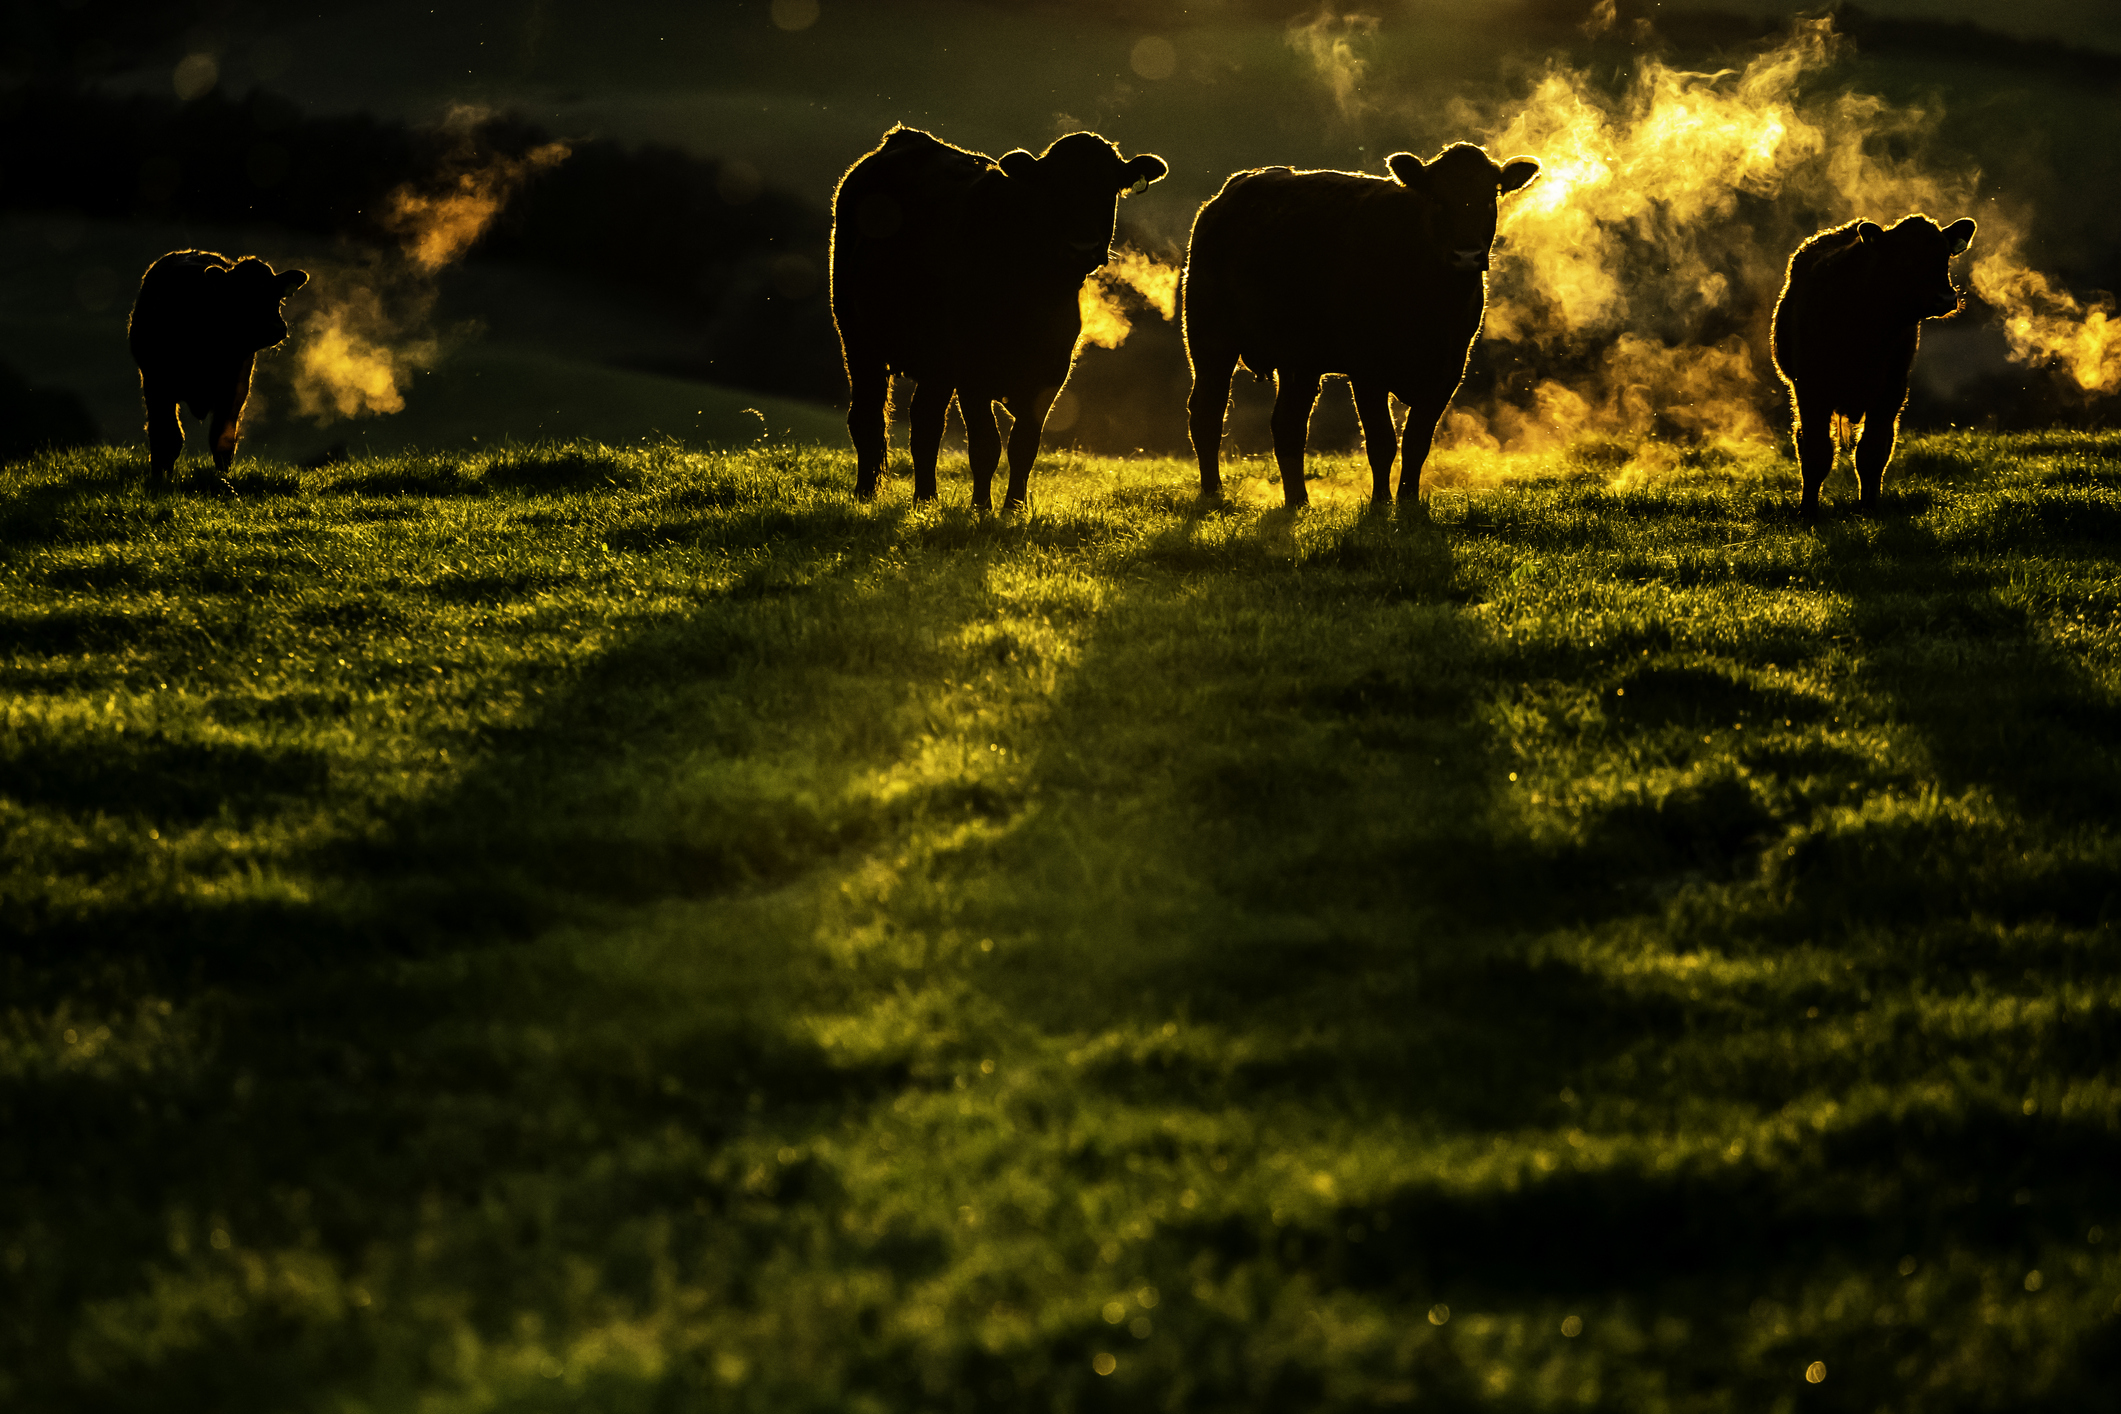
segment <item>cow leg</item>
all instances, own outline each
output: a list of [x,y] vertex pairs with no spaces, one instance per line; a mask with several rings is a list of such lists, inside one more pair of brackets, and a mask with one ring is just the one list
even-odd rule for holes
[[249,394],[255,361],[254,356],[240,366],[222,401],[214,408],[210,425],[210,445],[215,468],[224,475],[230,470],[238,443],[241,416]]
[[1801,513],[1806,520],[1818,518],[1820,489],[1832,471],[1836,454],[1832,408],[1822,401],[1807,400],[1797,397],[1793,434],[1802,483]]
[[1016,420],[1008,440],[1008,453],[1010,476],[1003,508],[1023,506],[1027,500],[1029,475],[1042,441],[1043,424],[1059,392],[1057,387],[1040,389],[1008,399],[1010,409]]
[[1385,506],[1391,503],[1390,473],[1397,450],[1397,434],[1389,414],[1389,392],[1381,385],[1365,381],[1354,381],[1352,385],[1356,410],[1362,427],[1365,449],[1373,476],[1373,505]]
[[1223,494],[1219,466],[1219,455],[1236,361],[1236,355],[1218,352],[1213,354],[1196,354],[1193,360],[1193,384],[1189,399],[1189,427],[1191,440],[1199,464],[1202,496],[1219,500]]
[[1435,433],[1457,389],[1459,379],[1456,375],[1444,375],[1426,385],[1411,397],[1408,390],[1401,390],[1400,397],[1409,407],[1402,434],[1400,478],[1397,497],[1404,504],[1418,501],[1421,474],[1433,445]]
[[[225,405],[214,410],[210,424],[210,447],[215,468],[225,475],[231,468],[238,442],[241,407],[240,402],[232,409]],[[201,481],[206,480],[202,470]]]
[[1292,508],[1308,504],[1308,493],[1302,476],[1309,421],[1319,392],[1321,374],[1276,370],[1277,397],[1270,421],[1277,462],[1285,492],[1285,505]]
[[1860,492],[1860,507],[1865,514],[1875,514],[1878,508],[1884,470],[1894,451],[1900,407],[1887,406],[1870,409],[1865,416],[1863,428],[1854,453]]
[[1000,460],[1001,442],[992,399],[982,394],[968,395],[960,391],[959,408],[965,425],[973,486],[972,505],[976,510],[987,511],[992,508],[991,491],[993,474]]
[[948,410],[955,389],[939,380],[928,380],[917,383],[911,411],[911,445],[915,482],[914,497],[916,501],[934,500],[938,497],[937,463]]
[[888,414],[890,373],[882,361],[858,361],[851,355],[847,359],[850,382],[850,407],[847,422],[857,456],[856,497],[862,500],[873,499],[888,456]]
[[166,483],[184,447],[184,435],[176,398],[160,387],[143,383],[143,394],[147,415],[147,428],[150,450],[150,480],[156,484]]

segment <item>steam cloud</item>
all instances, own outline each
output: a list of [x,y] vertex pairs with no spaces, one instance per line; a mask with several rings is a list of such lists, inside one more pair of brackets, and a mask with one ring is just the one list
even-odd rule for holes
[[1305,58],[1330,93],[1342,118],[1351,123],[1358,121],[1368,104],[1362,89],[1368,63],[1357,51],[1358,42],[1375,34],[1381,23],[1379,17],[1358,14],[1336,15],[1330,3],[1323,4],[1315,14],[1291,22],[1285,33],[1287,44]]
[[487,114],[475,109],[457,109],[444,122],[458,139],[436,180],[424,188],[405,184],[389,194],[381,223],[400,246],[321,273],[311,288],[319,293],[299,322],[292,390],[297,412],[322,424],[342,418],[395,413],[405,408],[404,391],[415,373],[436,363],[441,343],[430,327],[437,273],[470,250],[522,184],[570,155],[564,143],[549,143],[519,157],[480,151],[478,135]]
[[1180,269],[1132,247],[1121,247],[1107,264],[1085,280],[1078,294],[1083,327],[1077,348],[1090,344],[1109,349],[1118,349],[1132,331],[1132,321],[1126,309],[1126,291],[1155,310],[1166,323],[1175,317]]
[[339,419],[399,412],[406,406],[402,389],[416,371],[434,365],[439,345],[431,334],[412,332],[424,329],[433,300],[431,288],[407,288],[403,275],[382,258],[372,258],[363,266],[347,266],[329,272],[319,282],[330,294],[301,320],[293,391],[297,413],[323,424]]
[[460,258],[492,222],[513,192],[534,174],[558,164],[571,154],[565,143],[554,142],[535,149],[522,158],[492,156],[472,170],[455,170],[443,191],[425,194],[405,185],[391,192],[385,227],[404,239],[407,257],[424,272],[432,273]]
[[1533,186],[1503,202],[1487,323],[1489,337],[1517,342],[1549,376],[1502,391],[1487,407],[1454,410],[1445,428],[1445,444],[1540,451],[1587,433],[1711,442],[1768,439],[1777,390],[1766,359],[1767,321],[1792,249],[1815,230],[1862,216],[1886,223],[1920,210],[1943,222],[1975,214],[1981,230],[1960,274],[1999,314],[2013,359],[2061,367],[2087,393],[2121,389],[2121,324],[2106,301],[2089,306],[2023,261],[2024,217],[1980,195],[1980,173],[1924,160],[1942,115],[1823,83],[1838,44],[1829,20],[1801,21],[1787,41],[1735,71],[1691,74],[1646,57],[1617,95],[1556,61],[1522,99],[1485,108],[1462,100],[1448,114],[1455,129],[1475,134],[1493,155],[1535,154],[1543,171]]

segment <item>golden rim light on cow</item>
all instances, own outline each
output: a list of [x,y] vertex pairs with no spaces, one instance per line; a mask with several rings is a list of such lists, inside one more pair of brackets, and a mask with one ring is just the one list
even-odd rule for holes
[[[1195,218],[1182,287],[1186,345],[1194,379],[1188,418],[1205,497],[1221,496],[1220,445],[1235,367],[1276,380],[1273,440],[1287,505],[1306,504],[1303,463],[1309,419],[1324,376],[1349,377],[1373,476],[1373,502],[1390,503],[1392,461],[1401,459],[1400,497],[1414,499],[1434,433],[1461,380],[1484,312],[1485,282],[1500,196],[1520,190],[1538,176],[1539,162],[1524,156],[1498,164],[1477,146],[1459,142],[1427,162],[1408,152],[1386,158],[1387,175],[1274,167],[1235,173]],[[1395,433],[1388,405],[1395,395],[1409,408],[1403,433]]]
[[128,342],[140,374],[150,448],[150,478],[158,484],[168,478],[184,446],[180,404],[210,419],[210,447],[216,471],[225,473],[232,463],[258,353],[282,345],[289,333],[282,311],[283,300],[308,282],[304,270],[275,271],[266,261],[250,255],[234,260],[211,251],[183,250],[162,255],[145,272],[128,323]]
[[1919,212],[1886,227],[1861,219],[1815,233],[1793,252],[1772,319],[1772,347],[1776,368],[1792,395],[1793,432],[1802,480],[1801,512],[1808,520],[1819,515],[1819,492],[1838,455],[1837,415],[1862,426],[1854,452],[1861,510],[1876,512],[1886,467],[1892,455],[1923,320],[1956,315],[1964,300],[1950,277],[1950,261],[1970,248],[1978,226],[1968,217],[1943,227]]
[[888,456],[889,379],[895,373],[914,379],[911,444],[916,500],[936,496],[936,464],[948,408],[956,400],[965,424],[975,507],[990,507],[992,476],[1003,450],[993,404],[1005,405],[1015,422],[1008,440],[1010,477],[1004,504],[1022,504],[1048,412],[1070,373],[1082,330],[1079,296],[1085,278],[1109,260],[1118,198],[1166,175],[1166,163],[1150,153],[1126,159],[1111,142],[1093,133],[1069,133],[1036,155],[1020,148],[993,160],[916,130],[897,126],[845,173],[834,195],[830,296],[850,386],[849,430],[857,452],[857,496],[873,497]]

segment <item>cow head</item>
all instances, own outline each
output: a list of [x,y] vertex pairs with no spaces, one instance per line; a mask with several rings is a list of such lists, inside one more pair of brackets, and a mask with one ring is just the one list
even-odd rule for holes
[[1489,269],[1489,253],[1497,228],[1497,197],[1523,188],[1536,177],[1541,167],[1536,159],[1520,156],[1498,166],[1479,146],[1457,142],[1426,163],[1411,153],[1396,153],[1385,161],[1393,177],[1404,187],[1429,201],[1429,231],[1454,270],[1483,271]]
[[280,308],[285,298],[308,282],[307,272],[297,269],[276,273],[265,260],[245,256],[231,267],[209,266],[204,272],[221,327],[231,342],[248,351],[269,349],[285,341],[289,332]]
[[1978,227],[1972,218],[1963,218],[1941,229],[1926,215],[1910,214],[1887,229],[1867,220],[1858,224],[1858,238],[1873,254],[1874,288],[1883,301],[1897,313],[1913,319],[1949,317],[1962,307],[1962,294],[1951,282],[1949,261],[1969,248]]
[[1116,146],[1095,133],[1075,132],[1053,142],[1040,157],[1019,148],[1000,157],[998,167],[1029,196],[1030,217],[1064,245],[1080,279],[1108,261],[1116,224],[1116,203],[1119,196],[1135,192],[1167,175],[1167,163],[1151,153],[1124,160]]

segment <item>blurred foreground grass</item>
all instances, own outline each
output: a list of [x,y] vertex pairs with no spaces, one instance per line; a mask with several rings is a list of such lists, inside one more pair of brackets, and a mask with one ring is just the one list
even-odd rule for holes
[[1903,453],[1880,520],[1795,524],[1793,474],[1773,459],[1633,476],[1593,450],[1509,476],[1444,459],[1429,516],[1364,516],[1354,462],[1329,462],[1310,513],[1272,510],[1259,464],[1239,505],[1203,511],[1177,462],[1060,459],[1040,470],[1030,516],[974,517],[959,469],[942,508],[854,504],[839,451],[704,455],[583,445],[238,469],[239,497],[150,496],[122,453],[76,453],[0,470],[0,1401],[22,1410],[1148,1409],[2085,1410],[2121,1383],[2121,970],[2111,921],[2121,892],[2121,436],[1929,439]]

